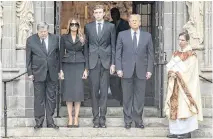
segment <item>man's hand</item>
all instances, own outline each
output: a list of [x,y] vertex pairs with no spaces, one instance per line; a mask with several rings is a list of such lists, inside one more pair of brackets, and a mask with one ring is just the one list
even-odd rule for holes
[[34,76],[32,75],[28,76],[28,77],[32,82],[34,80]]
[[84,70],[83,74],[82,79],[87,79],[88,75],[88,70]]
[[115,73],[115,65],[111,65],[110,69],[110,73],[111,75]]
[[64,80],[64,74],[62,70],[60,70],[59,77],[60,80]]
[[152,74],[151,72],[147,72],[146,74],[146,78],[147,80],[151,78]]
[[119,70],[118,69],[117,74],[121,79],[123,76],[123,71]]

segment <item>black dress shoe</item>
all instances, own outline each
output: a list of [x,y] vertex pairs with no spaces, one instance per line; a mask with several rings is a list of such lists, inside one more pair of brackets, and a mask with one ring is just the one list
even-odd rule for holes
[[99,125],[98,124],[94,124],[93,127],[94,128],[99,128]]
[[47,125],[47,129],[48,128],[60,129],[58,128],[60,127],[54,124],[51,124]]
[[36,130],[42,128],[42,125],[35,125],[34,128]]
[[126,124],[125,127],[126,129],[130,129],[131,127],[131,125],[130,124]]
[[142,124],[138,125],[140,124],[135,124],[136,129],[137,128],[139,128],[143,129],[144,127],[144,125]]
[[185,133],[187,134],[178,135],[177,137],[178,139],[191,138],[191,133]]
[[168,133],[167,138],[177,138],[179,136],[174,134],[173,134],[169,134]]
[[106,125],[104,124],[100,124],[100,128],[106,128]]

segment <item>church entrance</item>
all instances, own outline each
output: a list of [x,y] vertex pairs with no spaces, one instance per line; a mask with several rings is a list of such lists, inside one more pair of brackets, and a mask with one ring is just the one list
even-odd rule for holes
[[[121,14],[121,18],[127,20],[128,15],[132,13],[136,13],[141,15],[141,28],[145,31],[151,32],[153,38],[153,42],[155,53],[155,62],[154,71],[153,75],[151,79],[147,81],[145,100],[145,106],[155,106],[159,107],[160,103],[161,103],[160,99],[162,96],[162,85],[163,81],[161,77],[163,70],[160,63],[163,59],[162,56],[163,52],[162,45],[158,45],[162,42],[162,23],[161,25],[162,18],[161,14],[162,8],[161,2],[143,1],[139,2],[129,1],[124,1],[118,2],[120,1],[112,2],[98,2],[101,4],[105,6],[106,12],[105,20],[111,21],[110,12],[111,8],[115,7],[119,8]],[[55,24],[56,28],[55,29],[55,33],[62,34],[66,33],[67,24],[68,20],[72,17],[77,17],[80,21],[83,30],[84,25],[94,20],[93,16],[93,12],[92,8],[97,2],[92,2],[64,1],[59,2],[55,2]],[[90,106],[90,88],[88,84],[89,80],[85,80],[85,100],[83,103],[84,106]],[[119,101],[112,97],[110,87],[109,89],[108,102],[108,106],[112,107],[116,107],[121,106]],[[61,90],[63,93],[63,88]]]

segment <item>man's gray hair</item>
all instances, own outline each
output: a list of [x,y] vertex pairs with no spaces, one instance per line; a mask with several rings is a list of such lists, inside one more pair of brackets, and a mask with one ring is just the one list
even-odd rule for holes
[[48,30],[49,29],[49,25],[45,22],[41,22],[37,24],[37,30],[43,29],[47,29]]
[[132,17],[133,16],[137,16],[140,22],[141,22],[141,15],[137,14],[132,14],[130,15],[128,20],[130,21]]

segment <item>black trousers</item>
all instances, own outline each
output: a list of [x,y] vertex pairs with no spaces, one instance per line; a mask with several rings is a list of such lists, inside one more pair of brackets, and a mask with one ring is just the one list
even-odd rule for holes
[[121,78],[117,76],[113,75],[111,75],[110,78],[110,83],[109,81],[110,85],[110,89],[113,97],[114,98],[119,101],[122,102],[123,100],[123,96],[121,84]]
[[[105,115],[106,117],[107,107],[107,101],[109,82],[109,69],[106,69],[102,66],[101,61],[99,58],[98,61],[94,69],[91,69],[90,72],[89,76],[91,88],[91,95],[93,119],[93,123],[96,124],[104,124],[106,120]],[[100,92],[100,98],[99,95],[99,90]],[[100,107],[100,112],[99,110]]]
[[44,81],[37,81],[39,82],[34,81],[34,115],[36,123],[36,124],[41,125],[42,125],[45,117],[45,109],[46,111],[46,115],[47,125],[55,123],[54,122],[52,116],[53,116],[55,108],[56,108],[56,88],[57,82],[51,80],[49,73],[48,71],[47,73],[46,80]]
[[139,125],[143,123],[142,118],[143,111],[145,98],[145,94],[146,80],[144,79],[139,79],[136,74],[136,70],[134,70],[133,76],[130,78],[122,78],[122,82],[123,98],[123,106],[124,118],[124,122],[127,124],[131,124],[133,120],[136,124],[140,124]]

